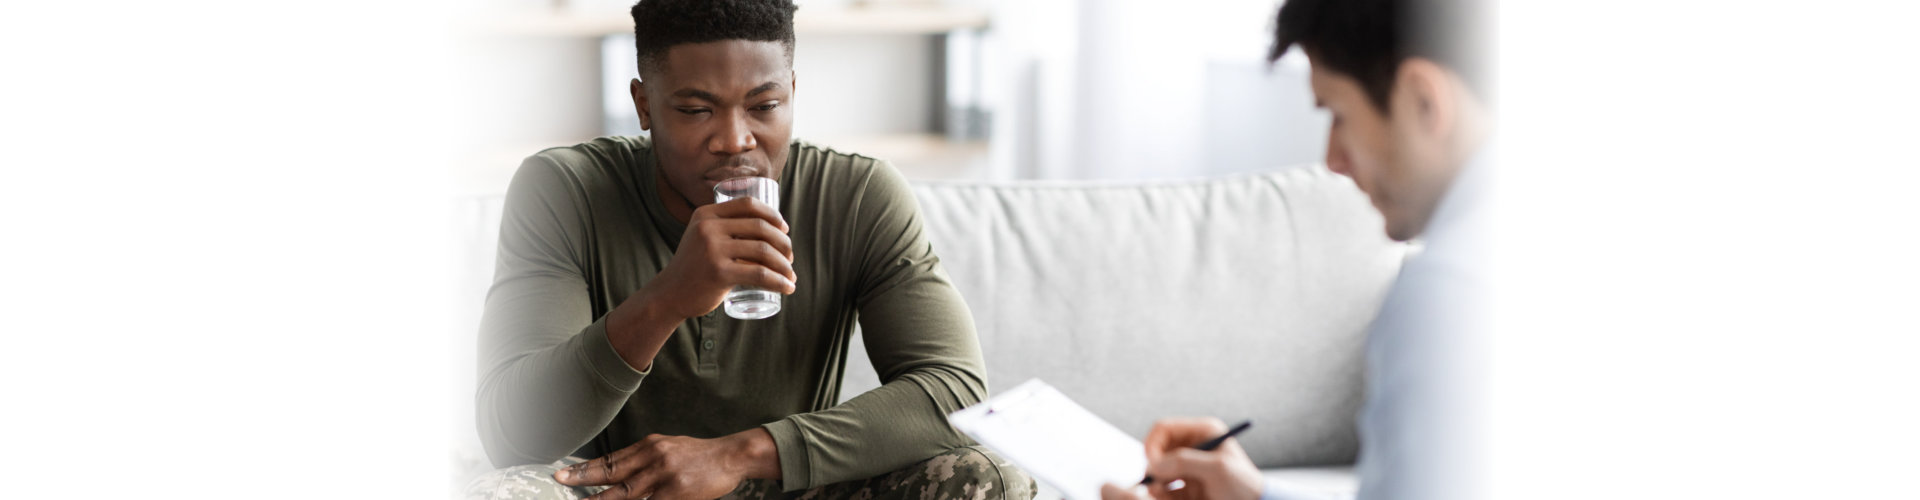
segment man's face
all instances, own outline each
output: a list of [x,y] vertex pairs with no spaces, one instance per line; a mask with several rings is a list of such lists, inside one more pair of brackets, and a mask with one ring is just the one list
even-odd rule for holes
[[[631,89],[643,129],[650,130],[654,148],[669,189],[691,208],[712,203],[714,185],[724,179],[743,176],[778,178],[787,159],[792,122],[791,102],[795,80],[780,42],[729,40],[704,43],[675,45],[667,49],[656,71]],[[670,207],[680,200],[668,200]]]
[[1424,96],[1406,95],[1408,86],[1397,83],[1389,101],[1393,112],[1387,114],[1370,100],[1359,82],[1349,75],[1314,64],[1310,73],[1310,82],[1318,106],[1328,110],[1332,117],[1325,161],[1332,171],[1350,177],[1369,197],[1373,205],[1384,216],[1387,235],[1394,240],[1407,241],[1420,235],[1450,182],[1453,169],[1440,167],[1447,160],[1437,153],[1429,130],[1422,128],[1423,110],[1418,100]]

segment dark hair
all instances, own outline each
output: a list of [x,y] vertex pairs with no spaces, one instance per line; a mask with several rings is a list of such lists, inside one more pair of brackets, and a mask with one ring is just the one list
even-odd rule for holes
[[1486,52],[1491,31],[1490,0],[1287,0],[1277,14],[1274,41],[1269,53],[1269,61],[1276,61],[1296,44],[1314,58],[1315,64],[1354,77],[1384,115],[1387,111],[1390,94],[1401,62],[1414,57],[1430,60],[1459,74],[1481,98],[1491,97],[1487,82],[1491,56]]
[[730,40],[773,41],[783,44],[788,65],[792,65],[795,36],[792,16],[797,7],[789,0],[641,0],[629,10],[635,24],[635,40],[639,70],[643,76],[658,70],[658,65],[666,50],[675,45]]

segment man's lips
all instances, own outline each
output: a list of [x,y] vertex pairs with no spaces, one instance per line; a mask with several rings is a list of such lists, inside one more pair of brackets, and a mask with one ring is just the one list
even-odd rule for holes
[[710,187],[724,180],[741,177],[746,177],[765,176],[763,172],[750,167],[725,167],[723,168],[709,170],[705,176],[705,183]]

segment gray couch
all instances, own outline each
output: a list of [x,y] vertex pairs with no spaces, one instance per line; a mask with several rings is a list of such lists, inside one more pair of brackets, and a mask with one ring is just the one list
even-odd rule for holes
[[[1240,440],[1254,460],[1276,481],[1330,498],[1351,497],[1354,487],[1351,468],[1357,449],[1355,418],[1361,403],[1364,332],[1409,249],[1384,237],[1380,217],[1350,181],[1316,165],[1257,174],[1200,180],[1137,182],[920,182],[914,186],[937,254],[973,311],[994,392],[1040,377],[1120,429],[1140,438],[1162,416],[1202,415],[1257,422]],[[860,341],[848,363],[845,400],[879,384]],[[1043,485],[1046,500],[1059,497]]]

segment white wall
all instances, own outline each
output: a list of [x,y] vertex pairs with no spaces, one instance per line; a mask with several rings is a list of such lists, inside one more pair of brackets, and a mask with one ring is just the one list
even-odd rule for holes
[[886,134],[926,130],[933,117],[935,61],[933,55],[937,46],[931,36],[893,35],[822,35],[799,36],[796,42],[795,136],[804,138]]
[[461,100],[457,117],[449,121],[460,130],[465,145],[481,148],[540,144],[562,145],[601,134],[599,40],[589,37],[530,36],[463,36],[453,56],[460,86],[449,90]]
[[1312,108],[1305,62],[1296,54],[1271,67],[1265,59],[1277,4],[1268,0],[1219,0],[1175,3],[1146,0],[1010,0],[994,3],[994,27],[990,43],[986,91],[995,112],[994,173],[1000,178],[1120,179],[1180,177],[1250,171],[1319,161],[1324,153],[1326,116]]

